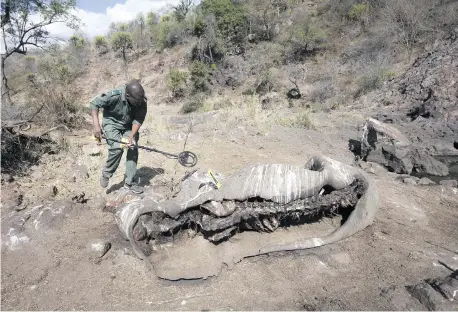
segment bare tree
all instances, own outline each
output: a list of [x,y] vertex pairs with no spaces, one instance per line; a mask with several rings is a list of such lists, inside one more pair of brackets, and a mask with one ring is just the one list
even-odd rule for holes
[[28,47],[43,48],[51,41],[57,39],[50,34],[46,27],[52,24],[59,23],[63,23],[72,28],[77,28],[78,20],[72,11],[76,6],[75,0],[7,0],[2,3],[1,22],[1,26],[3,41],[3,48],[1,56],[2,76],[2,99],[10,101],[8,82],[5,71],[5,62],[7,58],[16,53],[26,55]]

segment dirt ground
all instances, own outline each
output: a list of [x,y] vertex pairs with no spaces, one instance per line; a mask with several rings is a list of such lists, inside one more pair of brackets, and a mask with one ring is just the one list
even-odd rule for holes
[[[109,197],[98,185],[98,175],[107,151],[98,156],[90,156],[97,147],[87,139],[91,132],[81,130],[81,137],[72,137],[73,143],[79,150],[60,155],[52,155],[33,170],[31,175],[2,185],[2,221],[1,302],[3,310],[295,310],[426,310],[425,306],[408,294],[404,286],[416,284],[428,278],[443,277],[458,269],[458,189],[437,185],[425,186],[405,184],[398,176],[376,166],[370,176],[378,187],[380,199],[380,209],[372,226],[341,242],[305,251],[280,253],[245,259],[231,267],[225,267],[214,276],[204,280],[182,280],[173,282],[159,279],[138,259],[132,254],[130,246],[121,236],[111,212],[102,211],[103,199]],[[227,175],[244,166],[255,163],[273,163],[304,164],[312,154],[323,154],[348,164],[353,164],[353,156],[348,149],[348,139],[356,137],[365,116],[357,112],[334,111],[330,114],[313,114],[317,130],[304,130],[232,120],[226,116],[226,122],[221,122],[220,116],[209,113],[195,115],[191,133],[185,140],[189,125],[176,106],[152,106],[150,113],[155,115],[143,127],[141,143],[170,151],[180,151],[186,141],[186,149],[195,152],[199,158],[198,168],[206,168]],[[172,177],[181,177],[186,172],[172,160],[141,151],[139,163],[141,183],[147,187]],[[96,259],[86,245],[96,238],[111,242],[111,249],[100,259]],[[21,212],[8,204],[16,194],[16,189],[31,201]],[[89,177],[67,179],[74,172],[74,163],[86,165]],[[76,204],[63,201],[83,191],[89,200],[87,204]],[[330,231],[339,221],[326,219],[315,227],[320,231]],[[296,236],[299,231],[280,230],[269,235]],[[54,197],[43,196],[51,185],[60,190]],[[123,166],[109,184],[121,183]],[[185,242],[191,246],[189,261],[192,261],[193,241]],[[230,244],[241,243],[236,236]],[[53,204],[51,212],[44,211]],[[310,232],[304,224],[304,233]]]

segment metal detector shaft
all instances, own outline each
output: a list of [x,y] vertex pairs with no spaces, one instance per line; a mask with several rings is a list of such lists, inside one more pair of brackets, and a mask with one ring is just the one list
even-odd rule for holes
[[[135,148],[143,149],[152,152],[156,152],[165,155],[173,157],[178,157],[178,155],[161,151],[154,148],[144,146],[140,145],[133,144],[132,147]],[[126,144],[126,142],[123,142],[118,140],[105,138],[107,140],[112,141],[117,143]]]
[[[155,152],[160,154],[178,159],[179,163],[182,165],[186,167],[192,167],[196,165],[197,161],[197,156],[193,153],[188,151],[184,151],[178,154],[174,154],[158,150],[157,149],[145,146],[133,144],[131,148],[136,148],[145,150],[151,152]],[[104,135],[105,140],[123,144],[127,144],[126,143],[118,140],[108,138]]]

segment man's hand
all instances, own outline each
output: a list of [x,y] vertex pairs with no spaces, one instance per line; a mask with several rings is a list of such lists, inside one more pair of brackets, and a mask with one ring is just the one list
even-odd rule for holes
[[101,129],[100,127],[94,127],[93,132],[94,138],[98,141],[96,142],[101,143],[102,136]]
[[128,142],[127,146],[129,147],[129,148],[133,146],[134,144],[134,139],[132,135],[130,137],[129,135]]

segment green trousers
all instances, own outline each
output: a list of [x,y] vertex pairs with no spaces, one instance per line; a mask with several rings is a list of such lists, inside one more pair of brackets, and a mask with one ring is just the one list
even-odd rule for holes
[[[112,139],[120,142],[122,138],[129,138],[131,133],[131,129],[120,130],[108,124],[109,125],[103,125],[103,130],[108,140],[107,141],[109,147],[108,150],[108,156],[105,167],[102,172],[103,176],[107,178],[111,178],[117,169],[120,163],[124,150],[120,147],[120,143],[117,143],[109,140]],[[131,185],[134,181],[134,177],[135,177],[138,159],[138,149],[133,149],[127,148],[126,162],[125,183]],[[139,133],[137,133],[134,138],[135,144],[138,144],[139,137]]]

